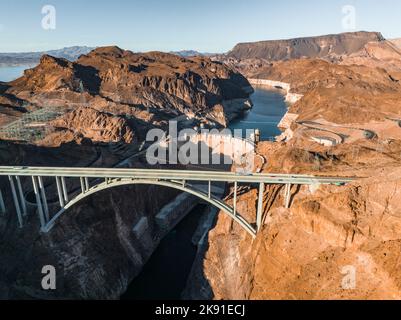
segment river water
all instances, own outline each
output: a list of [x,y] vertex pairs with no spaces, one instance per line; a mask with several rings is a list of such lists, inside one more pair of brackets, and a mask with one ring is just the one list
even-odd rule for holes
[[[199,205],[187,215],[169,235],[161,241],[161,243],[143,269],[140,275],[132,282],[127,291],[122,297],[122,299],[131,300],[179,300],[184,289],[196,255],[197,248],[191,241],[196,229],[201,216],[209,211],[203,205]],[[252,96],[254,107],[241,118],[231,123],[230,129],[252,129],[259,128],[261,131],[261,136],[262,140],[269,140],[281,133],[277,126],[287,111],[287,107],[284,96],[277,90],[269,90],[262,88],[255,88],[255,92]]]

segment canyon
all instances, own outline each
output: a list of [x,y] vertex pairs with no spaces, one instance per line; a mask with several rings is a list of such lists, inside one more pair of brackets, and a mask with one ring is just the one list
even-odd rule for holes
[[[0,143],[0,164],[5,165],[112,166],[139,151],[147,130],[153,128],[167,129],[169,120],[180,118],[183,127],[201,126],[224,128],[252,107],[250,95],[257,86],[278,90],[287,99],[289,109],[280,124],[284,132],[273,141],[260,141],[255,154],[262,160],[258,167],[261,172],[358,177],[350,185],[292,187],[290,208],[285,208],[282,187],[268,184],[263,199],[263,227],[255,240],[223,214],[217,214],[213,225],[199,244],[198,251],[182,298],[189,299],[400,299],[401,194],[399,188],[401,181],[401,120],[400,51],[396,40],[387,41],[380,33],[360,32],[300,39],[240,44],[227,54],[208,57],[199,56],[186,58],[161,52],[135,53],[115,47],[97,48],[74,61],[43,55],[40,64],[15,81],[0,84],[0,125],[11,130],[29,114],[57,108],[57,113],[47,121],[41,135],[23,131],[17,139],[4,138]],[[164,235],[157,227],[156,217],[175,201],[194,202],[175,191],[151,187],[131,186],[102,193],[88,200],[65,216],[54,233],[39,236],[33,232],[16,233],[15,216],[2,217],[0,221],[2,258],[9,262],[1,267],[0,282],[2,298],[47,298],[42,291],[30,289],[38,278],[38,267],[49,261],[63,269],[62,288],[56,298],[119,298],[130,282],[139,274]],[[250,221],[256,217],[257,189],[249,185],[238,197],[237,211]],[[357,285],[352,290],[343,286],[342,281],[350,268],[356,271]],[[140,157],[130,160],[129,167],[148,168],[146,161]],[[227,202],[232,203],[232,185],[226,187]],[[31,218],[30,231],[38,227]]]
[[[148,131],[153,128],[166,129],[170,120],[176,120],[191,127],[203,123],[212,127],[223,128],[227,121],[250,108],[249,95],[253,90],[248,81],[239,73],[226,66],[202,57],[187,59],[161,52],[137,54],[114,47],[97,48],[74,62],[46,55],[42,56],[39,66],[25,72],[21,78],[8,83],[2,83],[0,92],[2,135],[0,161],[2,165],[28,166],[121,167],[150,168],[149,164],[139,151]],[[0,289],[1,299],[44,299],[48,298],[65,299],[118,299],[141,270],[166,233],[181,219],[177,209],[182,208],[184,215],[196,202],[193,197],[183,196],[176,191],[155,186],[129,186],[98,194],[71,210],[60,222],[63,227],[49,234],[37,234],[36,207],[31,208],[24,228],[19,230],[14,214],[7,214],[0,219],[0,228],[3,239],[1,246],[1,263]],[[57,280],[60,285],[56,294],[47,293],[40,289],[41,267],[50,264],[62,271]],[[160,213],[163,209],[179,215],[169,228],[159,227]],[[12,197],[5,186],[9,182],[1,178],[0,187],[4,192],[6,208],[13,208]],[[53,181],[45,180],[46,189],[55,194],[56,187]],[[32,188],[29,180],[22,180],[24,191]],[[56,207],[58,201],[48,198],[50,206]],[[72,180],[67,187],[73,189],[78,186]],[[178,165],[167,165],[162,168],[176,168]],[[177,200],[181,207],[170,205]],[[189,204],[187,209],[181,206],[185,202]]]

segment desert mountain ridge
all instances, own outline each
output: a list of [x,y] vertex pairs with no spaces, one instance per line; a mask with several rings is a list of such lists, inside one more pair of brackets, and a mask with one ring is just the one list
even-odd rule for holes
[[171,51],[168,53],[179,55],[177,56],[186,57],[203,56],[208,57],[217,55],[216,53],[204,52],[200,52],[196,50],[181,50],[179,51]]
[[386,40],[380,32],[369,32],[361,31],[359,32],[352,32],[319,36],[298,38],[283,40],[276,40],[242,43],[237,44],[233,49],[226,54],[226,57],[238,59],[264,59],[272,61],[286,60],[304,58],[320,58],[333,59],[343,55],[348,55],[359,51],[368,43],[373,41],[378,42]]

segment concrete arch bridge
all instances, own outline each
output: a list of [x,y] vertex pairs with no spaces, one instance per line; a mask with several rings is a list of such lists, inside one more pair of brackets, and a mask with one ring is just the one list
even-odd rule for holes
[[[173,188],[196,196],[219,209],[230,217],[252,236],[256,236],[261,227],[262,218],[263,195],[266,184],[272,184],[285,185],[285,206],[290,207],[291,185],[310,185],[327,184],[342,185],[352,182],[355,178],[322,177],[303,175],[273,174],[261,174],[241,175],[230,172],[198,171],[172,170],[97,168],[63,168],[41,167],[0,167],[0,175],[8,179],[17,218],[20,228],[24,227],[24,218],[27,214],[27,203],[21,179],[29,179],[32,184],[35,197],[38,217],[41,227],[41,232],[48,233],[53,229],[63,214],[67,214],[68,210],[84,199],[98,192],[119,186],[140,184],[145,185],[156,185]],[[257,184],[259,188],[257,207],[256,225],[250,223],[237,212],[237,193],[239,184]],[[217,197],[213,193],[213,184],[218,182],[226,182],[234,185],[233,204],[232,206]],[[49,212],[48,199],[49,194],[43,182],[44,177],[55,179],[57,190],[57,195],[60,208],[58,212],[53,213]],[[79,179],[81,187],[79,191],[72,193],[67,187],[66,179]],[[3,214],[14,211],[6,207],[2,192],[0,189],[0,210]]]

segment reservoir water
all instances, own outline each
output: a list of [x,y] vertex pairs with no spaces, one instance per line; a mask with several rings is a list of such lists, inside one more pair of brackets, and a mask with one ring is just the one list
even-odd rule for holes
[[261,87],[255,87],[255,91],[252,96],[252,100],[254,104],[253,108],[246,113],[242,118],[234,120],[229,127],[231,129],[242,129],[243,131],[247,129],[260,129],[261,133],[261,140],[265,141],[267,140],[271,140],[282,133],[277,126],[287,111],[287,104],[283,95],[279,90],[268,89]]
[[34,67],[34,65],[22,65],[20,66],[0,66],[0,81],[7,82],[14,80],[22,76],[24,71],[24,70],[29,69]]
[[[187,215],[168,236],[164,238],[152,256],[139,275],[130,285],[127,291],[121,298],[125,300],[176,300],[181,299],[181,294],[184,289],[190,273],[194,260],[196,256],[197,248],[191,241],[197,227],[198,222],[205,209],[204,205],[200,205]],[[258,128],[261,130],[262,140],[269,140],[281,133],[277,126],[287,111],[287,107],[284,96],[277,90],[269,90],[260,87],[255,89],[255,93],[252,96],[254,107],[241,118],[236,120],[230,125],[230,129],[253,129]]]

